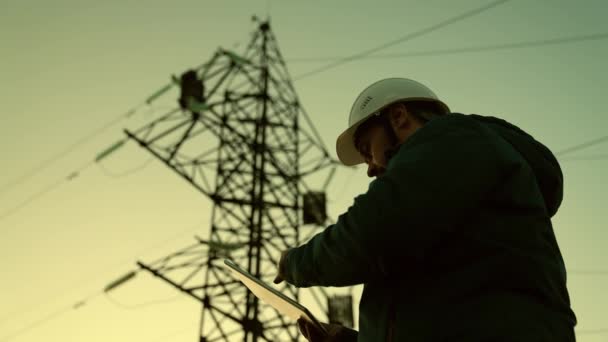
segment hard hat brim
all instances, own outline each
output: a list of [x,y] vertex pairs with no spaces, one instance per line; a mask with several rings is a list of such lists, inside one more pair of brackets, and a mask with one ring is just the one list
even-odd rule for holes
[[354,141],[354,136],[357,129],[367,118],[364,118],[350,127],[341,134],[336,141],[336,150],[338,158],[344,165],[349,166],[360,164],[366,161],[356,148]]

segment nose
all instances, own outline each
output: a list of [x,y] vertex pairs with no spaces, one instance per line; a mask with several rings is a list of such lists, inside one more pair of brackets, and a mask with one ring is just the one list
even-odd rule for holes
[[367,162],[368,168],[367,173],[368,177],[375,177],[378,173],[378,168],[375,164],[371,162]]

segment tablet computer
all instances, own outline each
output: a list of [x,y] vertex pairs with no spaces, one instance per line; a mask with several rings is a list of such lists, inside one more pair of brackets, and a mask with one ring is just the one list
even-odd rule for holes
[[257,297],[274,308],[282,314],[287,316],[294,320],[303,318],[314,324],[322,333],[327,334],[325,329],[309,310],[299,303],[283,294],[273,287],[267,284],[240,267],[229,259],[224,259],[224,263],[227,265],[234,277],[238,279]]

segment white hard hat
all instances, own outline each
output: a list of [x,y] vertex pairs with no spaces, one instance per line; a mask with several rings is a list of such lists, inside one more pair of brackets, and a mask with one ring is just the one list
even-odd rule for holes
[[354,135],[360,124],[373,115],[379,114],[381,110],[393,103],[401,101],[430,101],[437,102],[444,110],[444,114],[450,113],[450,109],[447,105],[438,99],[434,92],[424,85],[414,80],[403,78],[388,78],[373,83],[361,92],[353,104],[349,117],[348,128],[337,138],[336,147],[338,157],[342,163],[349,166],[359,164],[365,161],[356,148],[354,140]]

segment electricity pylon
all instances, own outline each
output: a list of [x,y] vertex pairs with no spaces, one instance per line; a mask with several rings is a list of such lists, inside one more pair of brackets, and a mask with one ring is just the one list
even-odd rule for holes
[[[141,268],[149,271],[202,303],[200,326],[200,341],[297,341],[299,333],[293,322],[289,322],[271,307],[261,302],[240,283],[232,277],[223,265],[223,258],[230,258],[257,277],[269,282],[274,278],[280,252],[303,243],[328,223],[324,192],[334,174],[337,163],[332,159],[310,119],[301,105],[268,22],[258,22],[258,26],[244,52],[239,54],[220,48],[207,63],[172,78],[172,82],[148,99],[148,104],[164,96],[172,89],[179,90],[178,107],[135,131],[125,130],[126,135],[164,163],[213,202],[210,235],[208,239],[197,238],[196,243],[150,264],[138,263]],[[310,293],[329,317],[331,303],[326,294],[318,289]],[[284,283],[279,289],[295,299],[299,298],[298,290]],[[216,182],[209,182],[213,174]],[[313,187],[312,182],[322,183]]]

